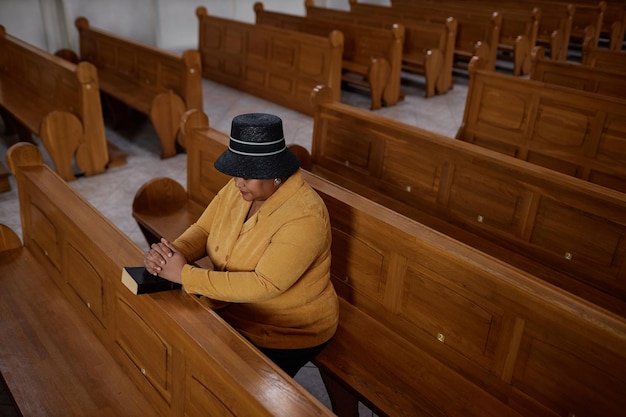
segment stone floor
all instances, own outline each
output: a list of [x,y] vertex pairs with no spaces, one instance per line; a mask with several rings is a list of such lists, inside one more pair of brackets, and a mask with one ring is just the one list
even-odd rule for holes
[[[167,176],[186,186],[186,156],[182,154],[166,159],[160,159],[160,146],[152,126],[141,117],[136,124],[126,129],[114,131],[107,127],[107,138],[128,154],[126,165],[110,169],[106,173],[90,177],[81,177],[69,184],[142,248],[147,250],[147,245],[131,214],[133,196],[142,184],[154,177]],[[423,80],[418,76],[406,75],[406,81],[402,88],[405,94],[404,100],[396,105],[374,111],[378,114],[452,137],[456,134],[462,119],[468,81],[465,74],[459,73],[453,89],[446,94],[426,99],[424,95]],[[313,122],[311,117],[276,105],[207,80],[203,80],[204,111],[209,116],[210,124],[219,130],[229,134],[231,119],[238,114],[250,112],[263,112],[276,114],[282,118],[287,142],[300,144],[310,150]],[[12,228],[21,238],[21,230],[17,192],[15,181],[11,178],[12,191],[0,193],[0,222]],[[327,395],[315,366],[309,363],[296,377],[297,381],[330,408]],[[340,101],[369,111],[369,97],[362,92],[344,90]],[[13,416],[9,406],[6,411],[2,408],[5,403],[10,403],[4,391],[0,397],[0,417]],[[0,154],[3,159],[7,148],[15,141],[14,137],[4,137],[0,143]],[[361,416],[374,416],[364,405],[361,409]],[[44,157],[49,161],[44,149]]]

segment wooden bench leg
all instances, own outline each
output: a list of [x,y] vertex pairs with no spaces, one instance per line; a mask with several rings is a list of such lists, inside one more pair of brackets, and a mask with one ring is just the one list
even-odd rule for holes
[[170,91],[170,92],[160,94],[153,99],[150,110],[150,118],[160,140],[162,148],[161,158],[165,158],[175,156],[177,152],[177,137],[182,116],[186,111],[184,102],[180,96]]
[[67,181],[75,180],[76,178],[73,172],[72,165],[73,159],[82,140],[83,128],[82,124],[76,116],[70,113],[61,111],[53,111],[44,117],[41,126],[41,139],[51,158],[60,177]]
[[329,373],[320,368],[319,367],[320,374],[330,399],[333,412],[340,417],[359,417],[358,403],[359,403],[358,399]]
[[8,111],[0,106],[0,115],[4,122],[4,135],[10,135],[17,134],[19,141],[31,143],[36,144],[32,137],[31,131],[26,126],[21,123]]

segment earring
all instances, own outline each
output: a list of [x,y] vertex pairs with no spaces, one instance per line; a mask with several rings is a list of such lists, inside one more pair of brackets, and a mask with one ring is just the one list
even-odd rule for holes
[[281,184],[282,182],[283,181],[279,178],[275,178],[274,181],[274,185],[277,186]]

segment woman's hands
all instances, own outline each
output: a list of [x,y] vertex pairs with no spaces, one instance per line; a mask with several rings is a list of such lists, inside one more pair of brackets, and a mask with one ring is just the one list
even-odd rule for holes
[[150,249],[144,256],[144,264],[148,272],[154,275],[158,275],[173,282],[182,283],[181,273],[183,267],[187,262],[183,255],[176,251],[168,240],[162,238],[159,243],[152,244]]

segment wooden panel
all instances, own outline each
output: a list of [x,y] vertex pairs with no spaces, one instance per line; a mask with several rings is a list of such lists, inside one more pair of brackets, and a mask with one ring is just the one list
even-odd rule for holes
[[[545,323],[526,322],[518,359],[511,383],[515,389],[545,404],[563,416],[616,416],[621,414],[623,410],[622,405],[626,384],[623,378],[626,371],[625,362],[610,346],[606,346],[580,334],[566,332]],[[564,378],[555,378],[554,375],[568,375]]]
[[[487,368],[492,368],[495,356],[495,347],[499,337],[503,313],[501,308],[494,305],[488,300],[479,298],[473,293],[451,281],[447,277],[452,265],[446,265],[433,261],[428,261],[421,258],[410,261],[404,281],[401,310],[399,316],[407,325],[416,327],[424,331],[432,338],[471,360],[476,362]],[[460,267],[457,273],[463,273]]]
[[61,252],[59,238],[59,232],[56,227],[54,222],[49,218],[47,213],[42,211],[36,203],[31,203],[28,220],[28,224],[24,226],[33,230],[38,230],[37,234],[29,235],[30,239],[25,239],[25,244],[35,243],[58,270],[61,270]]
[[78,296],[87,308],[103,326],[106,326],[105,305],[104,295],[105,289],[104,279],[98,271],[85,256],[81,250],[81,246],[75,246],[71,243],[68,243],[65,251],[67,270],[68,283]]
[[139,372],[144,375],[169,404],[171,402],[172,390],[172,346],[168,341],[163,339],[142,316],[135,311],[123,298],[117,297],[115,308],[116,332],[114,338],[115,342],[127,356]]

